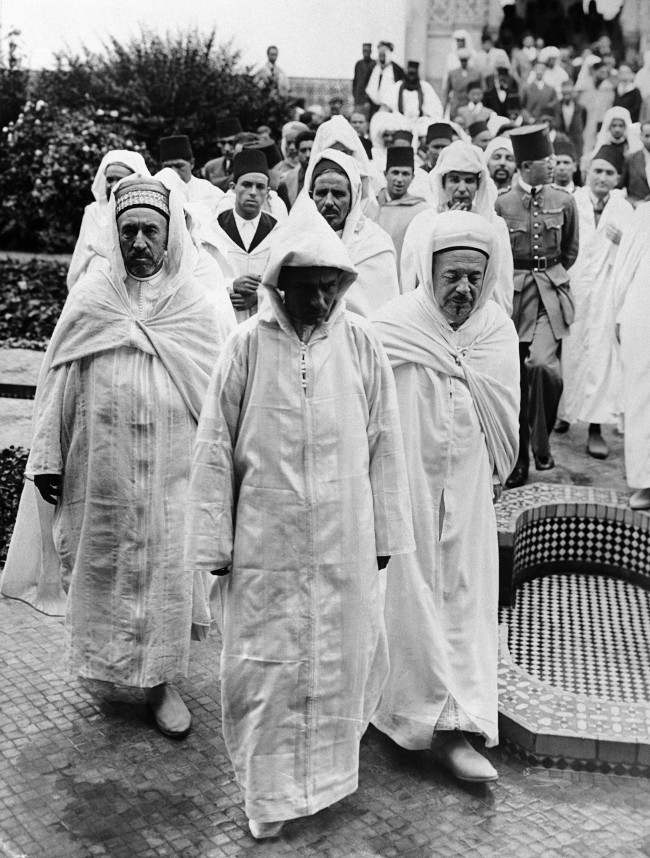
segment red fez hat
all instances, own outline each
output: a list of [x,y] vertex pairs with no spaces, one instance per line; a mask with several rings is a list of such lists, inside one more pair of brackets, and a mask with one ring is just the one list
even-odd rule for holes
[[176,160],[192,161],[193,157],[192,149],[189,139],[186,135],[176,135],[161,138],[159,142],[159,159],[161,163]]
[[407,167],[414,168],[414,153],[411,147],[400,146],[396,147],[392,146],[387,149],[386,162],[386,171],[392,167]]
[[468,126],[468,133],[470,136],[472,138],[485,131],[488,131],[488,126],[486,122],[482,121],[476,121]]
[[233,137],[242,132],[242,127],[238,118],[234,117],[218,120],[215,124],[215,134],[217,139],[221,139]]
[[261,143],[256,143],[245,147],[245,149],[256,149],[264,154],[267,164],[269,170],[282,161],[282,156],[274,142],[268,140]]
[[265,154],[258,148],[244,148],[234,156],[233,163],[233,181],[236,183],[241,176],[251,173],[259,173],[268,176],[269,170]]
[[568,139],[566,140],[556,138],[553,144],[554,152],[556,156],[568,156],[577,162],[577,151],[572,141]]
[[625,157],[620,146],[609,144],[605,144],[597,151],[592,161],[597,159],[604,160],[614,167],[619,174],[623,173],[625,162]]
[[546,125],[539,124],[519,127],[510,132],[510,138],[512,142],[515,161],[519,165],[526,161],[533,161],[542,160],[554,154],[553,148]]
[[446,139],[453,140],[455,136],[457,136],[452,127],[447,123],[436,122],[429,125],[427,129],[426,142],[428,145],[432,140],[439,139]]

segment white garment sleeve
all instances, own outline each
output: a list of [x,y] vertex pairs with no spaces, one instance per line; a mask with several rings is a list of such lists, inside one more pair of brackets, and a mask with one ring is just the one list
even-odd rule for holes
[[40,474],[61,474],[63,470],[63,460],[61,448],[61,441],[63,418],[63,401],[69,366],[66,364],[50,369],[39,392],[34,421],[34,430],[29,457],[26,468],[26,475],[30,477]]
[[218,360],[209,385],[197,431],[194,454],[190,475],[186,520],[185,569],[194,572],[209,572],[232,565],[234,543],[235,493],[234,453],[241,406],[248,375],[247,343],[235,333],[227,342]]

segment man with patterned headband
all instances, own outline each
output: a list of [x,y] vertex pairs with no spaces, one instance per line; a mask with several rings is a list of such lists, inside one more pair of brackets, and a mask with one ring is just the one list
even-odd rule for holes
[[66,646],[70,669],[88,680],[143,689],[160,731],[170,738],[182,738],[190,731],[191,715],[171,683],[188,673],[190,636],[205,632],[210,620],[201,577],[183,571],[183,533],[189,470],[196,427],[218,348],[216,309],[205,289],[193,278],[197,251],[187,230],[180,198],[155,179],[135,176],[120,181],[109,204],[110,267],[88,273],[71,291],[46,353],[37,390],[33,438],[26,473],[28,478],[1,587],[3,595],[24,599],[47,613],[66,614]]

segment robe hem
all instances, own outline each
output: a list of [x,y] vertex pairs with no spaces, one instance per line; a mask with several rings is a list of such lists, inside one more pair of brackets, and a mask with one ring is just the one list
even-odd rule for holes
[[[287,821],[313,815],[323,810],[358,790],[358,773],[348,779],[339,788],[330,790],[327,794],[300,806],[299,811],[294,802],[278,801],[277,807],[287,808],[283,810],[265,811],[257,813],[254,809],[259,806],[269,807],[272,803],[267,801],[257,801],[249,802],[245,798],[245,811],[248,818],[261,823]],[[287,805],[292,805],[290,810]]]
[[[383,718],[378,712],[371,720],[372,725],[386,735],[401,747],[412,751],[429,750],[435,736],[438,717],[435,718],[435,723],[420,721],[416,722],[408,719],[391,717]],[[480,728],[477,723],[475,731],[464,730],[461,732],[472,732],[476,735],[481,735],[485,740],[486,748],[496,747],[499,743],[498,728],[492,735]],[[403,729],[407,724],[412,728],[407,731]],[[476,719],[470,717],[472,721],[476,723]]]

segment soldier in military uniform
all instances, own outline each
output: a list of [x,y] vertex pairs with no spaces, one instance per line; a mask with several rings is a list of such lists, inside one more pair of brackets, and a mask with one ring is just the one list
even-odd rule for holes
[[513,319],[519,335],[521,379],[520,450],[517,464],[506,484],[508,488],[524,485],[528,477],[530,446],[537,470],[549,470],[555,465],[550,449],[549,436],[554,426],[563,386],[560,361],[561,342],[573,319],[573,304],[570,293],[568,270],[574,263],[578,252],[578,224],[576,204],[571,194],[551,183],[554,169],[553,148],[545,125],[532,125],[513,130],[510,134],[519,175],[517,185],[497,198],[496,211],[508,225],[514,264],[514,296]]

